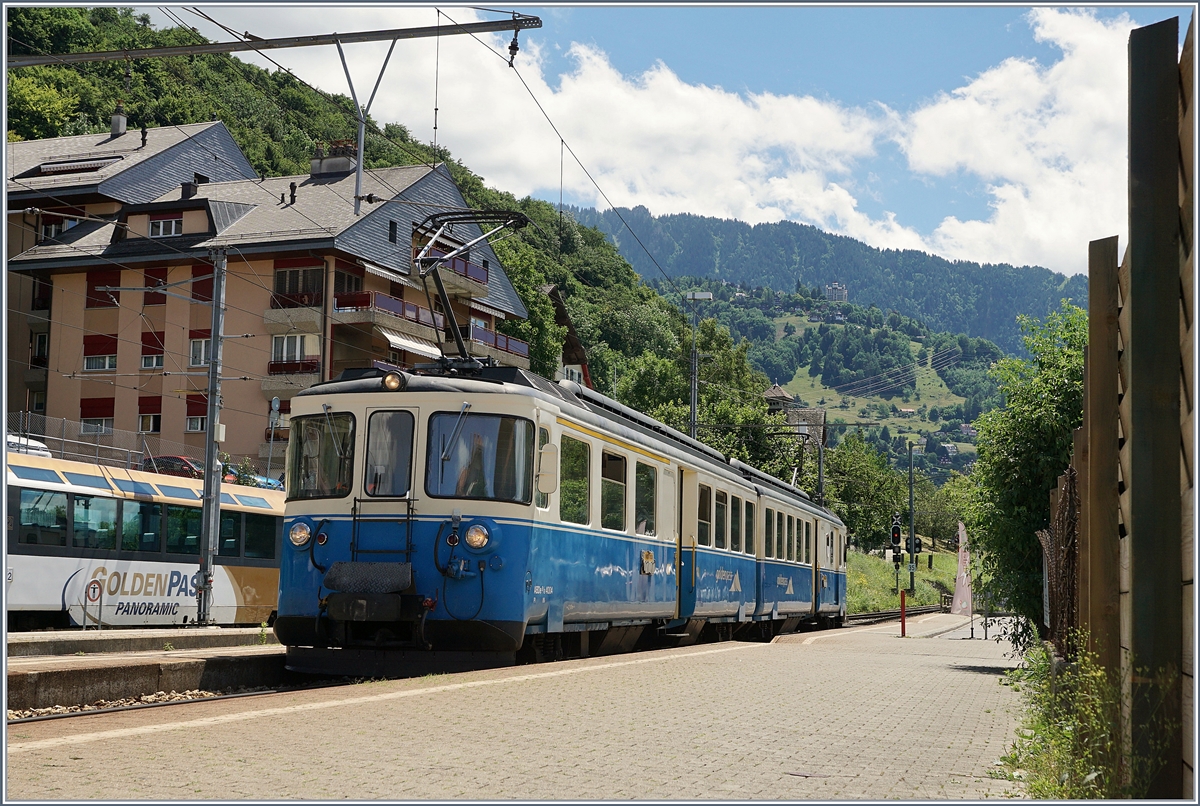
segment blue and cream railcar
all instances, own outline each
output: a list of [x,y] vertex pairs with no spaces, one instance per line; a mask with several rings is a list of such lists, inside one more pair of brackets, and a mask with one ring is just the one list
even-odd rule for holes
[[[195,622],[203,481],[11,452],[6,455],[7,527],[5,601],[9,630],[92,625],[107,627],[167,627]],[[224,483],[220,495],[220,533],[215,561],[211,617],[216,624],[258,625],[272,618],[278,589],[278,558],[282,539],[283,493]]]
[[[844,565],[815,552],[805,564],[791,547],[766,550],[767,514],[788,512],[793,524],[810,523],[812,543],[828,532],[840,547],[841,522],[796,489],[734,461],[662,424],[569,381],[554,384],[520,369],[493,367],[469,377],[366,371],[307,389],[292,400],[285,532],[276,633],[288,649],[292,669],[354,669],[381,649],[427,649],[492,652],[505,657],[523,649],[534,658],[607,653],[631,648],[640,640],[695,640],[706,627],[722,638],[756,624],[767,633],[844,612]],[[766,582],[790,573],[791,587],[778,592]],[[821,579],[840,593],[825,602]]]

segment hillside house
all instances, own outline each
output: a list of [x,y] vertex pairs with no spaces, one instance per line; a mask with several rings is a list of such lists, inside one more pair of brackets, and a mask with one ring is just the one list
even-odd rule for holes
[[[256,178],[222,124],[205,124],[222,135],[221,162],[236,166],[238,177],[198,175],[214,158],[211,144],[190,154],[196,170],[175,169],[169,186],[143,179],[149,190],[107,199],[73,227],[38,229],[34,220],[8,222],[30,237],[8,260],[9,273],[36,289],[42,331],[30,353],[41,361],[45,415],[79,421],[101,433],[112,428],[153,434],[200,448],[206,428],[206,372],[211,341],[212,249],[226,250],[227,263],[224,371],[221,418],[228,437],[222,448],[233,455],[265,455],[269,400],[280,397],[285,427],[291,397],[316,382],[333,378],[344,369],[379,363],[405,368],[440,357],[449,324],[438,300],[429,296],[413,265],[413,256],[431,237],[420,225],[432,213],[467,207],[444,164],[365,171],[362,191],[387,202],[354,210],[356,156],[352,144],[315,154],[309,175]],[[490,246],[481,244],[441,270],[456,319],[473,355],[524,368],[530,366],[528,345],[495,332],[496,322],[528,315]],[[444,253],[482,234],[475,225],[463,225],[437,245]],[[24,381],[25,367],[9,363],[9,388]],[[29,192],[18,172],[9,180],[10,208],[14,189]],[[72,159],[100,161],[96,143]],[[86,145],[41,143],[43,154]],[[72,198],[56,184],[53,198]],[[145,290],[101,292],[102,286]],[[28,172],[31,158],[12,167]]]

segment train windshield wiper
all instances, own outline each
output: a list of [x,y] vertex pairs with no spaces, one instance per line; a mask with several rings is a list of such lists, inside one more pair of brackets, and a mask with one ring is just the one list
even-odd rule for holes
[[444,448],[441,455],[441,463],[448,461],[450,453],[456,444],[465,421],[465,416],[471,408],[471,402],[464,402],[457,419],[449,441]]

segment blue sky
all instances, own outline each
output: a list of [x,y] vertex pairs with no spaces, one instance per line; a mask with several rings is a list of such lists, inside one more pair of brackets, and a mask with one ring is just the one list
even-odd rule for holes
[[[1125,46],[1130,28],[1179,15],[1181,43],[1193,7],[1108,7],[1090,10],[1043,7],[534,7],[516,9],[543,18],[543,29],[523,33],[516,67],[569,145],[614,204],[643,204],[656,214],[690,212],[759,222],[791,219],[864,240],[882,248],[920,248],[957,259],[1042,265],[1071,274],[1086,269],[1086,240],[1124,232]],[[498,34],[482,43],[463,37],[403,42],[397,46],[371,115],[380,122],[401,121],[420,139],[431,140],[436,71],[439,141],[494,187],[558,201],[560,141],[506,63],[508,36]],[[284,15],[272,8],[217,6],[205,9],[226,25],[264,37],[425,25],[437,22],[435,8],[384,8],[298,8]],[[348,92],[335,48],[273,51],[274,58],[326,91]],[[347,54],[360,95],[369,95],[387,45],[348,45]],[[569,156],[563,168],[563,196],[575,204],[604,206],[602,195]],[[458,22],[497,16],[461,7],[442,8]],[[192,22],[212,39],[228,38],[203,22]]]

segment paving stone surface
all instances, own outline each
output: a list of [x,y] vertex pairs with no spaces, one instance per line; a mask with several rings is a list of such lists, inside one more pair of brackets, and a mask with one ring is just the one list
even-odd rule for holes
[[9,726],[7,737],[6,799],[801,799],[967,799],[1020,796],[1011,783],[990,777],[996,761],[1013,739],[1020,706],[1016,694],[998,682],[1003,670],[1016,665],[994,641],[969,640],[961,616],[918,617],[901,640],[896,623],[787,636],[772,644],[724,643],[603,658],[384,682]]

